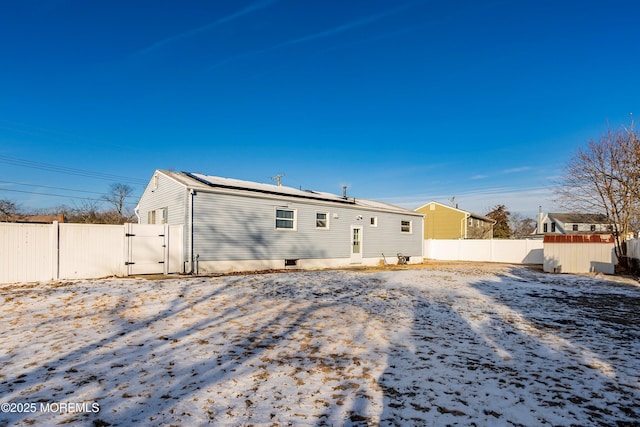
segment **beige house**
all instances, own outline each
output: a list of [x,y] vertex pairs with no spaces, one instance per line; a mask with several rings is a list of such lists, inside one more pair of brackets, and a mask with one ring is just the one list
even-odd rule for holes
[[424,215],[424,239],[491,239],[493,236],[493,227],[496,222],[489,218],[432,201],[414,210]]

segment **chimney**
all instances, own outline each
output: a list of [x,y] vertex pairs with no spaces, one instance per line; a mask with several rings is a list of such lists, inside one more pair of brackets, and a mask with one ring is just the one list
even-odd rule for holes
[[539,206],[539,210],[538,217],[536,234],[542,234],[543,227],[542,223],[543,219],[542,206]]

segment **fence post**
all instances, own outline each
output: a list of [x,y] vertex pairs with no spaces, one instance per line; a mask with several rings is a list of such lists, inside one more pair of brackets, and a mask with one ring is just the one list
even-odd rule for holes
[[163,267],[163,274],[166,275],[169,273],[170,253],[169,254],[170,244],[170,231],[169,224],[165,222],[164,225],[164,249],[163,258],[164,262]]
[[54,220],[51,226],[50,232],[51,256],[51,272],[52,280],[59,280],[60,250],[60,235],[59,222]]
[[128,263],[130,260],[130,248],[131,240],[129,237],[130,232],[131,232],[130,228],[130,223],[123,223],[123,234],[124,242],[123,247],[124,255],[123,253],[124,265],[124,276],[130,276],[130,267]]

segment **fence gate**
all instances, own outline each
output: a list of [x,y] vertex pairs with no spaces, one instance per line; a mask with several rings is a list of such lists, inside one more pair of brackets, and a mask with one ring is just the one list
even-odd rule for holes
[[153,225],[145,224],[134,224],[126,224],[126,259],[127,275],[146,274],[161,274],[166,273],[167,249],[166,241],[168,229],[162,224]]

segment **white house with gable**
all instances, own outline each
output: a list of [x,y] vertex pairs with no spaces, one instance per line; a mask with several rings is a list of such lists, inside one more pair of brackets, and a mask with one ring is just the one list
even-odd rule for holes
[[544,214],[540,211],[537,225],[536,234],[588,234],[611,233],[614,229],[605,215],[599,214],[561,213],[550,213]]

